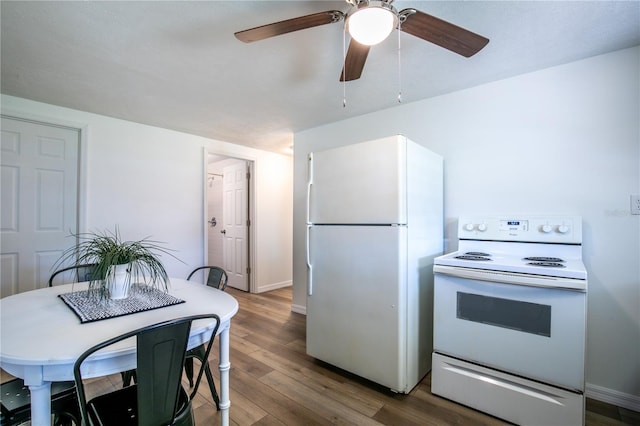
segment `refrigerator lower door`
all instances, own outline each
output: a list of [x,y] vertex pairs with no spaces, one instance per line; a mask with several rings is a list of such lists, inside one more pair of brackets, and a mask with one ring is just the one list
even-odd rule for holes
[[310,286],[307,301],[307,353],[316,358],[399,392],[408,392],[406,373],[407,348],[406,335],[406,250],[407,228],[402,226],[312,226],[309,234]]

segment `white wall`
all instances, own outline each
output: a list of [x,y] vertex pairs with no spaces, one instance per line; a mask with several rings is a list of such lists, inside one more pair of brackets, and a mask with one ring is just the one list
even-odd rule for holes
[[124,239],[136,239],[150,236],[175,250],[175,254],[183,263],[165,256],[163,260],[170,276],[185,278],[194,267],[202,265],[204,261],[203,203],[205,150],[255,161],[255,261],[253,267],[254,278],[257,291],[290,284],[292,274],[291,223],[292,161],[290,157],[178,132],[8,96],[1,95],[1,113],[82,128],[83,132],[81,175],[81,230],[112,230],[117,224]]
[[306,154],[311,151],[396,134],[403,134],[442,155],[445,161],[445,244],[447,253],[457,248],[456,220],[459,215],[512,213],[533,214],[574,214],[583,216],[583,256],[589,275],[588,303],[587,390],[589,396],[640,411],[640,216],[630,216],[630,194],[640,194],[640,48],[636,47],[508,79],[300,132],[295,135],[294,176],[294,310],[304,312],[306,303],[306,269],[304,255],[304,219]]

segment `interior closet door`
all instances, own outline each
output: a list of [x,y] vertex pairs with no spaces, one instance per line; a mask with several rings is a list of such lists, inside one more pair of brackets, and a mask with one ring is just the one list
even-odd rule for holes
[[46,286],[54,264],[64,250],[75,242],[68,234],[78,232],[78,167],[80,130],[11,118],[3,116],[1,136],[1,204],[0,212],[1,232],[1,264],[0,293],[1,297]]
[[223,177],[224,205],[223,210],[224,232],[224,268],[227,273],[229,286],[245,291],[249,291],[248,278],[248,233],[249,221],[248,197],[249,171],[247,162],[239,160],[236,164],[224,167]]

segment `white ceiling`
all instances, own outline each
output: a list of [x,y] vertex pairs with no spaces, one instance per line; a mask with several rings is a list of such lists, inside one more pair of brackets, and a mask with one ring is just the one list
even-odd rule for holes
[[[371,50],[361,79],[343,85],[339,80],[343,55],[343,24],[330,24],[249,44],[241,43],[232,35],[236,31],[307,14],[334,9],[346,11],[349,5],[342,1],[159,1],[67,2],[1,1],[1,89],[2,93],[282,153],[291,144],[294,132],[397,105],[399,83],[406,103],[640,44],[640,1],[471,1],[395,1],[398,11],[410,6],[490,38],[490,42],[480,53],[468,59],[407,34],[401,34],[402,58],[399,67],[396,34]],[[342,105],[346,90],[346,108]]]

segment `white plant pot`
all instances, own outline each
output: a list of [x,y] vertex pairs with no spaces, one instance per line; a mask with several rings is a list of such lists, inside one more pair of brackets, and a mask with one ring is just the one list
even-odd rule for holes
[[131,282],[129,270],[129,264],[124,264],[120,265],[111,265],[107,274],[107,285],[110,295],[110,299],[116,300],[128,298]]

